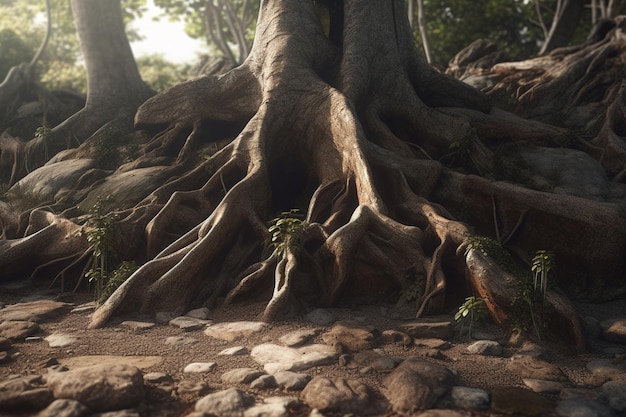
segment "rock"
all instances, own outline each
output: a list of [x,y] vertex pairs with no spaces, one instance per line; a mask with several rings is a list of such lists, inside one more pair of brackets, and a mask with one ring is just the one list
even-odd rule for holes
[[179,400],[186,402],[190,402],[195,400],[205,395],[210,391],[210,387],[204,382],[187,381],[183,381],[178,384],[176,390],[176,394]]
[[10,349],[11,347],[11,342],[8,338],[2,337],[0,337],[0,351],[6,351]]
[[156,384],[171,383],[173,382],[173,378],[169,375],[161,372],[149,372],[151,373],[144,374],[143,378],[145,383],[152,384]]
[[451,388],[455,379],[453,373],[447,368],[427,362],[418,358],[409,358],[404,361],[383,380],[384,388],[383,392],[391,404],[394,411],[398,413],[409,413],[425,409],[432,408],[439,398]]
[[325,326],[329,325],[333,323],[337,320],[335,316],[327,310],[323,309],[316,309],[304,315],[304,319],[307,321],[320,326]]
[[619,319],[615,319],[609,320],[602,322],[602,338],[608,341],[612,342],[626,345],[626,318],[621,318]]
[[423,318],[416,321],[400,325],[400,330],[403,331],[413,338],[424,339],[433,338],[446,340],[451,338],[453,333],[451,321],[447,318]]
[[262,322],[244,321],[238,322],[231,322],[214,324],[207,327],[204,332],[206,335],[214,338],[231,342],[237,339],[250,337],[253,334],[259,332],[265,328],[267,324]]
[[48,385],[56,398],[73,399],[82,403],[94,411],[112,411],[135,407],[144,399],[144,387],[142,373],[137,367],[122,364],[112,365],[104,365],[96,365],[77,369],[66,372],[57,372],[49,373],[47,377]]
[[137,321],[128,320],[130,321],[124,321],[119,325],[124,326],[129,328],[135,333],[150,329],[154,327],[155,323],[151,322]]
[[254,380],[250,383],[250,387],[254,389],[268,389],[277,388],[278,386],[275,379],[273,375],[263,374]]
[[531,356],[519,355],[514,355],[509,361],[506,367],[506,369],[516,374],[522,378],[556,381],[567,381],[567,379],[559,367],[555,365]]
[[498,342],[489,340],[480,340],[471,344],[466,348],[468,352],[479,355],[484,356],[501,356],[503,351],[502,346]]
[[65,311],[69,309],[70,305],[66,303],[50,300],[39,300],[28,302],[9,305],[0,311],[0,321],[4,321],[13,314],[17,314],[16,311],[20,314],[25,314],[32,318],[25,321],[30,321],[39,322],[45,319],[53,318],[58,316]]
[[450,342],[441,339],[431,338],[427,339],[414,339],[414,345],[421,347],[426,347],[432,349],[442,349],[444,350],[450,348]]
[[202,320],[186,316],[179,316],[169,321],[169,325],[177,327],[185,331],[192,331],[201,329],[205,327],[209,322],[205,320]]
[[186,316],[202,320],[208,320],[210,319],[210,315],[211,313],[209,309],[205,307],[201,307],[203,308],[194,309],[189,311],[185,314]]
[[276,383],[279,388],[289,391],[302,390],[309,382],[311,378],[310,376],[305,374],[288,371],[282,371],[274,374],[273,376]]
[[221,381],[227,384],[246,384],[250,383],[265,373],[253,368],[237,368],[226,372],[221,377]]
[[214,362],[194,362],[196,363],[191,363],[186,366],[183,371],[185,373],[206,373],[212,371],[218,365]]
[[594,401],[585,399],[568,399],[560,402],[557,406],[555,411],[557,416],[562,417],[617,417],[617,414],[612,410],[606,406]]
[[233,356],[244,355],[250,352],[248,350],[246,347],[242,346],[237,346],[235,347],[228,348],[223,350],[218,353],[218,356]]
[[367,350],[356,353],[353,358],[354,361],[357,365],[365,367],[370,367],[375,370],[379,371],[386,370],[390,370],[396,367],[396,363],[393,359],[381,354],[371,350]]
[[42,380],[40,376],[31,376],[11,379],[0,382],[0,411],[24,411],[41,410],[51,403],[54,399],[52,392],[48,389],[42,386]]
[[399,343],[405,346],[410,346],[413,342],[413,338],[407,334],[403,332],[396,330],[386,330],[382,332],[382,339],[384,343]]
[[10,359],[10,358],[9,354],[5,351],[0,351],[0,363],[5,363],[9,361]]
[[159,356],[124,356],[102,355],[89,355],[85,356],[81,356],[64,358],[58,360],[60,364],[71,369],[93,366],[94,365],[110,366],[117,365],[127,365],[139,368],[140,369],[146,369],[160,364],[163,360],[163,358]]
[[48,343],[50,347],[55,348],[60,348],[69,346],[73,344],[78,340],[76,336],[65,333],[59,332],[58,333],[54,333],[46,337],[45,339]]
[[356,380],[350,380],[342,378],[330,378],[318,376],[313,379],[309,382],[301,393],[300,399],[310,407],[325,412],[335,412],[343,414],[370,415],[376,413],[372,406],[372,396],[371,389],[365,384]]
[[590,361],[586,364],[586,368],[590,370],[594,375],[602,379],[606,380],[615,379],[618,375],[626,372],[626,362],[617,363],[609,359],[599,359]]
[[184,336],[171,336],[173,337],[168,337],[165,341],[166,346],[167,345],[187,345],[192,344],[198,342],[198,339],[192,337]]
[[339,344],[347,349],[351,352],[355,352],[372,349],[376,346],[376,341],[374,336],[370,330],[358,324],[351,322],[338,322],[327,332],[322,334],[322,338],[327,345],[335,345]]
[[279,340],[283,345],[290,347],[296,347],[304,344],[315,337],[319,334],[319,329],[301,329],[286,334],[280,337]]
[[490,401],[489,394],[485,391],[481,389],[458,386],[453,386],[450,392],[450,396],[454,407],[469,410],[483,410],[488,409]]
[[497,387],[492,390],[491,410],[499,413],[511,415],[535,416],[539,417],[551,414],[556,406],[555,402],[529,390],[517,387]]
[[563,388],[559,394],[559,398],[563,400],[570,399],[585,399],[597,401],[602,401],[606,398],[599,392],[595,390],[582,388]]
[[155,321],[158,323],[163,324],[168,323],[173,319],[179,316],[180,315],[175,312],[157,312],[155,315]]
[[51,403],[48,407],[38,413],[35,417],[81,417],[91,414],[90,410],[78,401],[65,399],[57,399]]
[[0,336],[10,340],[19,340],[29,336],[40,330],[39,329],[39,325],[37,323],[30,321],[5,321],[0,324]]
[[524,341],[521,346],[516,355],[519,356],[526,356],[538,359],[545,359],[545,349],[541,346],[533,342]]
[[563,383],[553,381],[549,381],[537,379],[527,378],[523,378],[523,383],[535,393],[552,394],[559,393],[564,387]]
[[292,411],[302,407],[297,398],[291,397],[270,397],[263,400],[263,403],[255,405],[244,412],[244,417],[289,417],[294,415]]
[[626,411],[626,384],[618,383],[614,381],[609,381],[602,385],[601,389],[608,401],[608,405],[616,411],[621,413]]
[[338,355],[332,347],[325,345],[317,344],[294,348],[287,347],[273,344],[263,344],[257,346],[252,349],[251,354],[252,359],[264,366],[265,371],[270,374],[273,374],[280,371],[300,371],[308,369],[314,366],[325,365],[335,362]]
[[243,416],[244,411],[249,407],[253,405],[255,401],[253,396],[234,388],[233,388],[209,394],[196,402],[195,407],[195,411],[202,412],[206,414],[224,417],[238,417]]

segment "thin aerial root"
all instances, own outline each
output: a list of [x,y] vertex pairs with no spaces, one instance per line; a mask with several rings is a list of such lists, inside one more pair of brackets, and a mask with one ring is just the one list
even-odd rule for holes
[[273,321],[278,317],[285,312],[289,305],[292,284],[297,267],[297,260],[291,248],[286,248],[282,259],[277,263],[275,275],[275,285],[273,294],[264,311],[262,321],[269,322]]
[[269,258],[264,261],[251,266],[243,273],[244,277],[237,280],[238,282],[237,286],[230,290],[224,301],[224,305],[229,305],[238,297],[254,290],[260,286],[276,266],[279,257],[274,253]]
[[429,304],[433,298],[441,294],[445,291],[445,275],[442,268],[443,257],[451,241],[447,238],[445,238],[436,249],[431,260],[428,264],[427,269],[427,278],[425,288],[425,295],[422,300],[416,314],[416,317],[420,317],[427,308],[430,309],[433,307]]

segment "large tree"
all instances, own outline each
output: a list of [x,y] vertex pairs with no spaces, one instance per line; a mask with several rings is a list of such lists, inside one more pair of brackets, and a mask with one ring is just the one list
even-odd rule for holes
[[[623,282],[626,224],[618,203],[620,184],[603,183],[612,192],[601,196],[555,184],[551,192],[537,190],[543,184],[538,167],[560,167],[565,160],[579,159],[581,175],[599,178],[597,163],[583,152],[565,149],[555,152],[544,149],[570,143],[574,134],[569,130],[519,118],[495,108],[484,94],[431,68],[417,53],[402,0],[329,0],[330,29],[325,31],[314,2],[298,0],[263,0],[251,53],[242,65],[220,77],[205,77],[182,83],[144,102],[134,118],[140,135],[151,137],[139,158],[120,167],[107,181],[76,197],[75,205],[112,192],[120,192],[133,176],[144,178],[141,201],[117,208],[118,251],[147,261],[93,314],[92,326],[103,326],[113,314],[183,310],[194,306],[233,302],[243,297],[262,297],[267,301],[262,318],[273,321],[294,306],[392,300],[416,287],[416,314],[441,311],[455,286],[484,297],[493,319],[502,324],[509,318],[522,279],[511,272],[519,259],[528,261],[536,249],[547,249],[557,253],[561,272],[589,280],[582,285],[601,291]],[[32,210],[29,236],[7,241],[3,268],[19,268],[19,248],[34,244],[37,232],[54,241],[58,261],[70,259],[68,247],[74,248],[73,266],[86,248],[85,238],[58,225],[75,224],[41,210]],[[570,302],[559,292],[548,289],[545,306],[552,325],[582,349],[580,325]],[[502,253],[504,244],[518,256],[498,264],[491,259],[509,259],[492,251],[494,240]],[[518,173],[518,183],[497,180],[501,171]],[[479,234],[493,236],[491,241],[479,238]]]

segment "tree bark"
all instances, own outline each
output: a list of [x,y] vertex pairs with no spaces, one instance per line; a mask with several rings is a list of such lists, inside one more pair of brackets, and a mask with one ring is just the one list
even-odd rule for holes
[[557,8],[548,35],[539,52],[539,55],[543,55],[554,49],[568,45],[574,34],[579,24],[582,13],[586,4],[586,0],[559,0]]

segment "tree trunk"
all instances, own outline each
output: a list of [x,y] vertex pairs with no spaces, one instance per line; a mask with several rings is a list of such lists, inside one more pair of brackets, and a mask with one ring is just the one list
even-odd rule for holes
[[[326,36],[312,0],[265,0],[261,5],[256,37],[250,55],[242,65],[221,76],[199,78],[182,83],[146,101],[135,114],[136,127],[152,137],[140,158],[119,168],[115,175],[135,174],[149,167],[165,171],[169,177],[148,196],[118,211],[118,250],[123,254],[146,248],[148,260],[93,314],[91,327],[103,326],[114,315],[129,312],[183,311],[196,306],[226,304],[250,297],[264,300],[263,320],[275,320],[292,308],[370,302],[394,302],[416,288],[415,315],[448,311],[458,307],[452,286],[483,297],[494,320],[505,325],[525,276],[505,271],[510,265],[492,262],[506,252],[518,267],[540,248],[556,251],[564,286],[577,270],[600,292],[623,281],[626,224],[619,205],[608,196],[592,197],[562,180],[548,190],[546,183],[557,174],[544,171],[574,157],[588,163],[589,156],[579,151],[556,149],[572,137],[570,131],[535,121],[528,121],[492,107],[486,95],[430,67],[417,53],[402,0],[350,0],[330,2],[331,7],[342,6],[330,14],[330,35]],[[551,289],[545,300],[552,322],[574,346],[583,349],[582,329],[571,303]],[[484,249],[479,234],[491,236],[496,252]],[[586,178],[596,165],[577,170]],[[18,255],[4,265],[18,265]],[[6,221],[13,231],[20,226]]]
[[548,35],[540,50],[539,55],[543,55],[554,49],[568,45],[572,38],[579,24],[581,16],[586,4],[586,0],[559,0],[557,8]]

